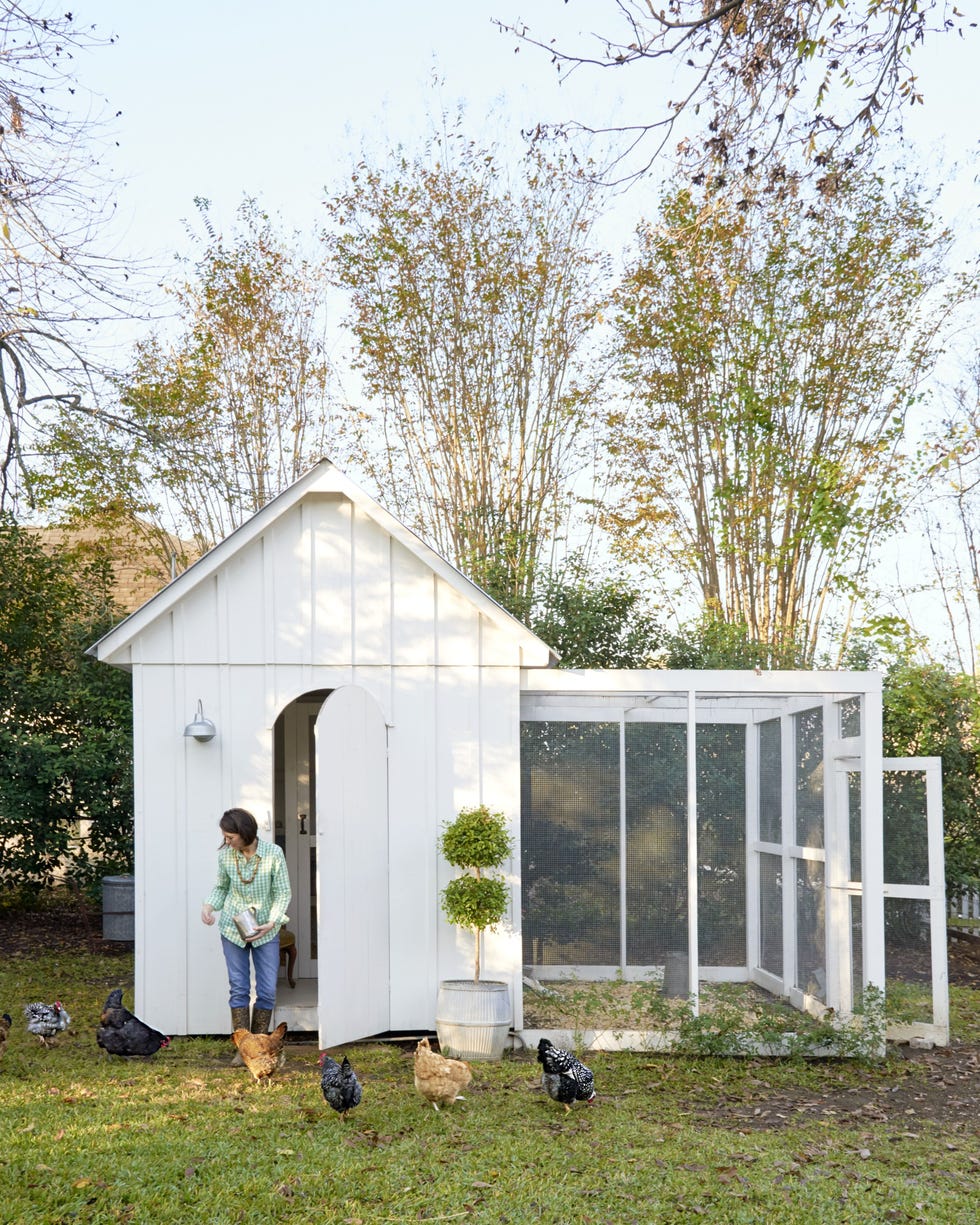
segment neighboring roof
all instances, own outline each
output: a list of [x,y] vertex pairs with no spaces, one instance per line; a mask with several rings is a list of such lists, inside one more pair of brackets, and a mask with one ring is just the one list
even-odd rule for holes
[[70,549],[81,553],[103,551],[108,557],[113,576],[112,596],[121,610],[129,614],[139,608],[170,582],[173,576],[173,563],[165,563],[160,550],[165,547],[174,558],[193,559],[199,555],[194,545],[137,521],[107,528],[95,525],[41,527],[28,526],[24,529],[35,536],[44,550]]
[[126,647],[156,619],[165,615],[195,587],[206,580],[232,556],[265,532],[272,523],[311,493],[334,493],[346,498],[467,599],[492,621],[519,638],[531,658],[541,658],[541,667],[557,664],[557,654],[476,584],[450,563],[340,471],[330,460],[324,459],[170,582],[89,648],[87,653],[103,660]]

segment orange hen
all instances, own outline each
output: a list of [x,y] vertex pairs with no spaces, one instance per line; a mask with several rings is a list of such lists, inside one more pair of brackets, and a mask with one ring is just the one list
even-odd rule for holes
[[414,1080],[417,1091],[439,1111],[440,1105],[448,1105],[461,1097],[461,1090],[470,1083],[473,1075],[469,1066],[465,1061],[447,1058],[431,1050],[429,1038],[423,1038],[417,1045],[414,1058]]
[[231,1036],[241,1055],[244,1064],[257,1082],[267,1084],[274,1073],[285,1061],[284,1043],[288,1025],[282,1021],[271,1034],[254,1034],[245,1029],[236,1029]]

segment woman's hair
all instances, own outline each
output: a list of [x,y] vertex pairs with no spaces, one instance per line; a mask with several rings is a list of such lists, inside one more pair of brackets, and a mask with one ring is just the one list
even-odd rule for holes
[[256,840],[258,829],[256,820],[252,814],[241,808],[233,808],[224,812],[219,822],[219,827],[224,833],[239,834],[245,846],[249,846]]

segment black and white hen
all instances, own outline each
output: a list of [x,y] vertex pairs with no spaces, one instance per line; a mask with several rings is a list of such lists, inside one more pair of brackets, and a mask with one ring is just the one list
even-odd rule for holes
[[592,1071],[567,1050],[553,1045],[549,1039],[541,1038],[538,1045],[537,1059],[543,1066],[542,1083],[550,1098],[564,1104],[566,1112],[570,1111],[573,1101],[584,1101],[591,1104],[595,1097],[594,1078]]
[[321,1070],[321,1090],[326,1101],[345,1121],[350,1111],[360,1103],[362,1096],[362,1087],[345,1054],[340,1065],[323,1051],[318,1059]]
[[24,1009],[28,1031],[38,1037],[42,1045],[47,1047],[49,1040],[66,1030],[72,1019],[59,1000],[51,1004],[36,1002],[29,1003]]
[[122,989],[114,989],[109,995],[100,1018],[100,1023],[96,1035],[98,1044],[107,1054],[128,1057],[148,1057],[169,1045],[169,1038],[138,1018],[122,1005]]

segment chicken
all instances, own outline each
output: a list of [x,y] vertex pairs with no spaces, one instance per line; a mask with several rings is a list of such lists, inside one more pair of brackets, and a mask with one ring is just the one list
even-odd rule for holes
[[96,1035],[98,1044],[107,1054],[128,1057],[148,1057],[169,1045],[171,1039],[143,1022],[122,1005],[122,989],[115,989],[109,995],[100,1018],[100,1024]]
[[284,1043],[288,1025],[282,1021],[271,1034],[254,1034],[243,1028],[236,1029],[231,1037],[242,1057],[242,1061],[251,1073],[256,1082],[268,1084],[273,1074],[285,1061]]
[[321,1052],[319,1059],[319,1065],[321,1069],[321,1088],[325,1101],[346,1120],[350,1111],[360,1103],[362,1096],[362,1087],[345,1054],[339,1066],[326,1052]]
[[416,1090],[439,1111],[440,1105],[448,1105],[458,1099],[463,1100],[461,1092],[472,1080],[472,1071],[466,1062],[445,1057],[431,1050],[428,1038],[422,1038],[417,1045],[414,1057],[414,1081]]
[[71,1018],[60,1001],[49,1004],[37,1002],[29,1003],[24,1010],[27,1021],[27,1028],[29,1032],[36,1035],[43,1046],[47,1047],[49,1040],[54,1038],[57,1034],[67,1029]]
[[543,1038],[539,1040],[537,1059],[543,1066],[542,1083],[550,1098],[563,1104],[567,1113],[574,1101],[584,1101],[591,1105],[595,1097],[593,1072],[566,1049],[553,1045],[549,1039]]
[[11,1026],[12,1026],[12,1019],[9,1014],[5,1013],[0,1018],[0,1056],[4,1055]]

